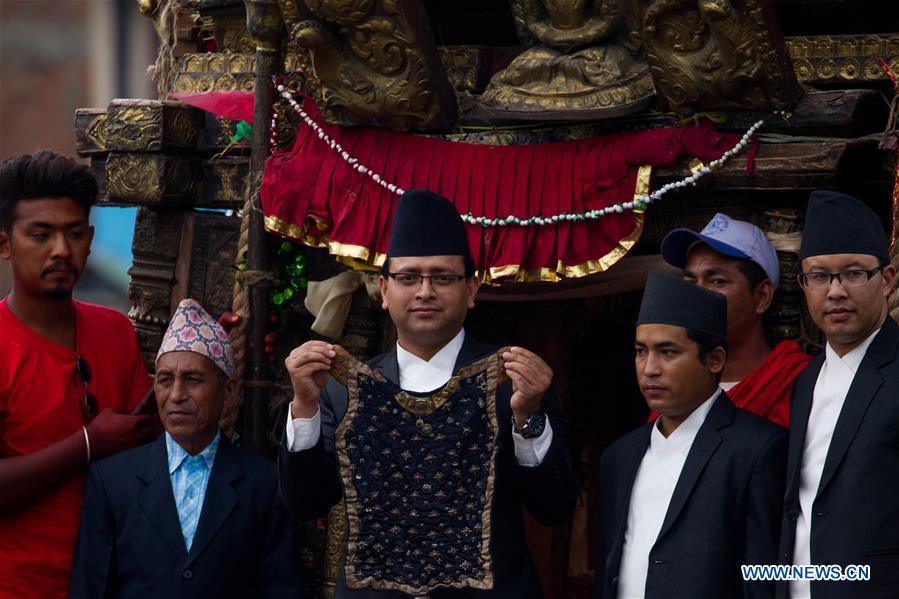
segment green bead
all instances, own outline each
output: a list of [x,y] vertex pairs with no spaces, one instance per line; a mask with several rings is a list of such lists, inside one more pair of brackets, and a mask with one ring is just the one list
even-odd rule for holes
[[272,296],[272,302],[277,306],[281,306],[284,302],[284,298],[282,294],[280,293],[276,293],[276,294]]
[[283,290],[283,297],[285,300],[289,300],[293,297],[294,293],[293,289],[289,287]]
[[280,244],[279,250],[282,252],[288,252],[292,249],[292,245],[289,241],[285,241]]
[[299,283],[300,287],[305,289],[308,285],[308,278],[304,277],[300,278]]

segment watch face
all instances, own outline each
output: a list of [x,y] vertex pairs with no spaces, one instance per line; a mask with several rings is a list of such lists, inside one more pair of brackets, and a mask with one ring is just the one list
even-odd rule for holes
[[536,412],[529,415],[525,429],[525,438],[534,438],[538,437],[543,433],[545,426],[545,414]]

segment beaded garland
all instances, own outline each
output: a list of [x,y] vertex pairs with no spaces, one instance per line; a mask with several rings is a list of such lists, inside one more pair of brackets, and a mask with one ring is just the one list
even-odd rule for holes
[[[719,158],[702,167],[693,174],[679,181],[668,183],[657,190],[638,197],[630,201],[616,204],[601,209],[578,213],[565,212],[550,216],[534,216],[526,218],[511,215],[501,218],[490,218],[467,213],[460,216],[467,223],[484,227],[549,225],[565,221],[576,221],[597,220],[611,213],[622,213],[626,210],[645,210],[654,202],[660,199],[671,190],[694,186],[702,178],[723,165],[746,148],[765,121],[759,120],[753,124],[736,144]],[[340,155],[342,159],[361,175],[367,176],[380,186],[399,196],[403,194],[405,190],[385,180],[348,153],[341,144],[329,136],[321,127],[302,107],[301,103],[294,98],[295,90],[289,89],[282,84],[277,84],[277,91],[306,124],[315,131],[319,139]],[[270,143],[273,149],[277,143],[276,130],[278,113],[274,113],[271,125]]]

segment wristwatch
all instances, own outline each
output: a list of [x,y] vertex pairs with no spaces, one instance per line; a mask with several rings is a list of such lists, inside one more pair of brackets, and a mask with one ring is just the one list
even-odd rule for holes
[[523,426],[518,426],[513,413],[512,420],[512,430],[526,439],[531,439],[540,437],[545,429],[546,417],[543,412],[531,412]]

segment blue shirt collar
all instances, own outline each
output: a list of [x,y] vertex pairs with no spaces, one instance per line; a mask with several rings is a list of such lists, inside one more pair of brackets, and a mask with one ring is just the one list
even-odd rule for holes
[[[174,473],[190,455],[190,454],[175,441],[168,432],[165,432],[168,463],[168,470],[169,474]],[[219,444],[221,435],[221,430],[219,429],[211,443],[198,454],[206,463],[207,466],[211,471]]]

